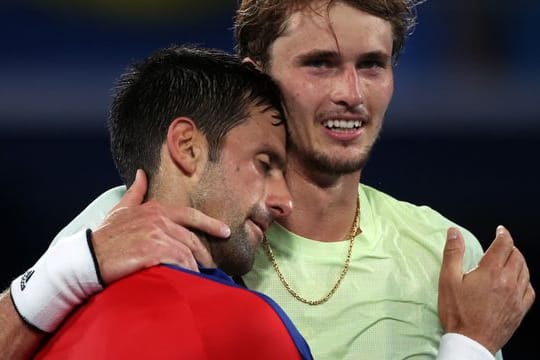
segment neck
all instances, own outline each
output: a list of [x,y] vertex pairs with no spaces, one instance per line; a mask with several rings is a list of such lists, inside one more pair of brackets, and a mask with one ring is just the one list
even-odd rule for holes
[[169,175],[168,182],[161,176],[155,176],[149,184],[147,194],[145,201],[155,201],[162,205],[178,208],[179,207],[190,207],[192,206],[189,194],[190,188],[187,182],[176,181],[173,177],[173,175]]
[[294,209],[288,217],[280,221],[280,224],[298,235],[317,241],[332,242],[341,241],[345,239],[355,219],[356,207],[356,199],[358,195],[358,187],[361,171],[343,175],[332,175],[316,173],[312,170],[310,171],[301,166],[298,162],[289,158],[287,170],[287,180],[293,197]]

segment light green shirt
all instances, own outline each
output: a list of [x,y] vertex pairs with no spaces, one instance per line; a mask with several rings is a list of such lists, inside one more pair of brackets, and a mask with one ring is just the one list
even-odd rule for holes
[[[281,305],[307,340],[316,359],[389,359],[432,359],[436,356],[442,331],[437,312],[437,299],[438,279],[447,229],[455,225],[428,207],[419,207],[398,200],[362,184],[359,188],[360,200],[360,226],[363,232],[355,238],[349,270],[337,291],[326,303],[314,306],[302,303],[289,294],[277,276],[263,249],[258,250],[254,268],[244,279],[248,287],[266,293]],[[270,228],[267,237],[281,270],[290,286],[302,297],[313,300],[323,298],[333,286],[344,265],[348,247],[347,241],[329,243],[310,240],[296,235],[277,224]],[[464,271],[476,266],[483,252],[479,242],[467,231],[462,229],[466,245]]]

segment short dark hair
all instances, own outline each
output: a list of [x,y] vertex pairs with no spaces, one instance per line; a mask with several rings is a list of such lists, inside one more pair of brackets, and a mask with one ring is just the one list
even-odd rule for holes
[[247,119],[250,105],[263,105],[274,108],[278,111],[281,120],[284,119],[280,101],[279,90],[269,77],[256,70],[248,64],[242,64],[238,57],[216,50],[203,49],[190,46],[173,46],[159,50],[141,62],[132,64],[118,81],[108,123],[113,158],[118,171],[125,184],[129,186],[133,181],[137,169],[141,168],[146,171],[149,181],[154,176],[160,164],[161,148],[166,139],[168,128],[174,119],[184,116],[192,119],[200,131],[205,135],[209,145],[209,159],[213,161],[219,157],[223,139],[227,132]]
[[270,48],[274,41],[283,34],[288,24],[288,20],[293,12],[311,8],[314,3],[326,4],[327,12],[334,3],[344,3],[357,9],[361,10],[390,22],[393,32],[393,48],[392,55],[394,62],[396,62],[407,36],[412,30],[416,21],[416,14],[415,7],[425,0],[327,0],[323,1],[315,0],[242,0],[236,14],[235,23],[236,50],[241,57],[250,57],[266,69],[270,61]]

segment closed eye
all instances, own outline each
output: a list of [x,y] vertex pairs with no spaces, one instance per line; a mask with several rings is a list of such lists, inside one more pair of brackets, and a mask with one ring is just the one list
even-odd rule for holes
[[256,165],[259,170],[264,174],[269,173],[272,169],[271,159],[270,155],[269,155],[265,153],[261,153],[257,155],[256,160]]
[[269,149],[269,150],[257,154],[256,159],[256,166],[264,173],[268,174],[275,170],[285,173],[285,158],[279,154],[279,153]]

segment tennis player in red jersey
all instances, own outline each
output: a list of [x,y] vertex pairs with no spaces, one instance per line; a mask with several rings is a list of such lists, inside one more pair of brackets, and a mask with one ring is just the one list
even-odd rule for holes
[[[245,274],[252,267],[256,248],[261,244],[266,229],[275,218],[288,215],[292,206],[290,194],[284,178],[286,133],[277,89],[268,77],[242,64],[234,57],[215,51],[190,48],[172,47],[160,51],[130,69],[120,80],[109,121],[113,157],[122,178],[128,187],[138,177],[137,184],[149,185],[145,204],[133,210],[122,203],[109,216],[108,222],[125,223],[125,228],[141,226],[136,219],[146,215],[162,221],[158,213],[165,212],[174,219],[173,205],[192,207],[226,223],[231,230],[230,238],[217,240],[206,234],[199,233],[215,262],[215,267],[199,267],[199,273],[173,265],[161,264],[117,281],[89,300],[73,313],[37,355],[37,359],[136,359],[140,358],[179,359],[311,359],[311,353],[305,341],[282,310],[269,298],[234,283],[229,276]],[[92,254],[92,231],[86,230],[89,248]],[[139,200],[145,195],[132,188]]]

